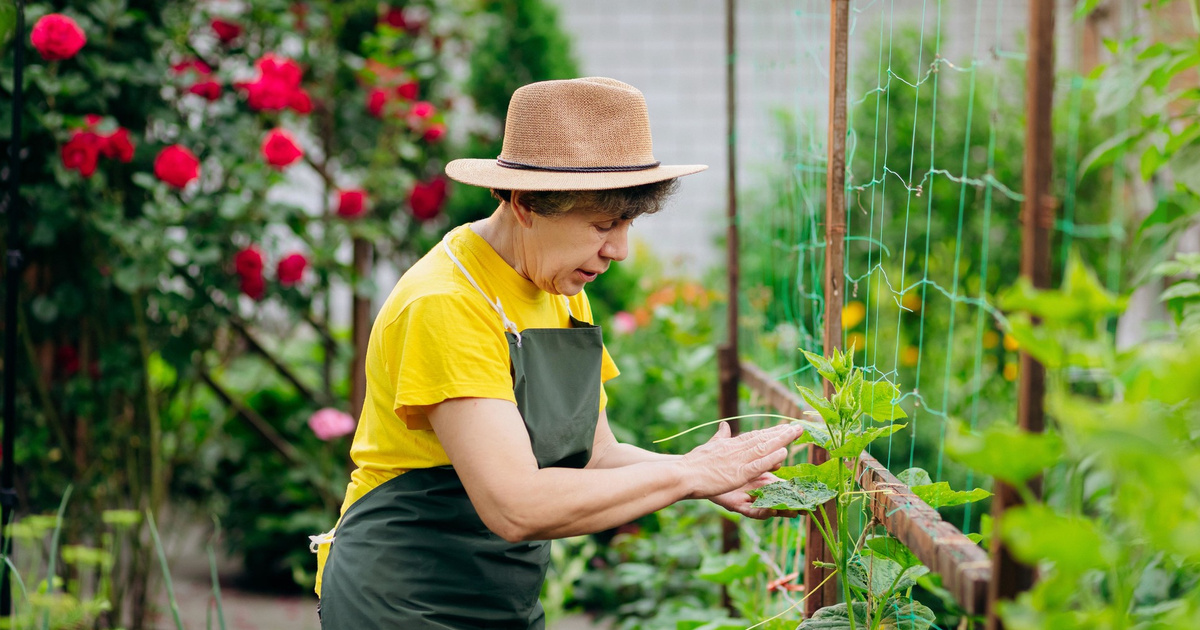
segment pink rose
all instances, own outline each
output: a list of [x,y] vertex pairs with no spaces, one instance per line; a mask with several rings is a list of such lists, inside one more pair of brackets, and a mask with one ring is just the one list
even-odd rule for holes
[[261,147],[261,152],[268,164],[281,169],[297,161],[304,155],[303,150],[298,145],[294,137],[287,131],[283,129],[272,129],[265,137]]
[[176,188],[182,189],[190,182],[199,177],[199,161],[193,153],[183,146],[176,144],[164,148],[157,156],[154,163],[154,173],[159,179]]
[[190,71],[194,71],[200,75],[207,75],[211,74],[211,67],[206,63],[197,59],[187,59],[171,66],[172,71],[176,74],[184,74]]
[[419,101],[413,105],[408,114],[410,118],[425,120],[436,114],[436,108],[430,103],[426,101]]
[[288,107],[294,111],[301,114],[306,114],[311,113],[313,106],[310,95],[304,89],[296,89],[292,94],[289,100]]
[[294,253],[279,261],[277,268],[277,278],[282,285],[289,286],[299,283],[303,277],[303,273],[307,265],[307,261],[305,257],[298,253]]
[[356,422],[349,414],[332,408],[324,408],[311,415],[308,421],[309,426],[316,436],[323,441],[327,441],[353,433],[356,428]]
[[86,44],[86,34],[78,24],[70,17],[55,12],[44,16],[37,21],[31,31],[30,38],[32,44],[45,60],[49,61],[64,60],[73,57]]
[[637,330],[638,324],[635,316],[628,312],[624,311],[620,311],[613,316],[613,326],[616,332],[620,334],[629,334]]

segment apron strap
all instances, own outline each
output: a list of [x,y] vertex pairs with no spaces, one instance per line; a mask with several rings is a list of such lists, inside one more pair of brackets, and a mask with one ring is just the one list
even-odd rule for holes
[[469,282],[484,298],[487,303],[500,315],[505,330],[514,334],[517,339],[518,347],[521,343],[521,334],[515,323],[508,319],[503,309],[498,296],[495,300],[490,299],[471,275],[452,252],[448,245],[447,240],[450,237],[448,232],[441,242],[443,248],[451,260],[464,275]]

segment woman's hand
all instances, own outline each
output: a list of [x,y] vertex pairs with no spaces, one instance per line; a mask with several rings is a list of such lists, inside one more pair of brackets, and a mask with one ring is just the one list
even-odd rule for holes
[[709,500],[731,512],[755,519],[762,520],[774,517],[780,517],[789,518],[797,516],[799,512],[792,510],[780,510],[750,507],[755,499],[748,494],[749,491],[780,480],[779,478],[770,473],[765,473],[744,486],[717,496],[709,497]]
[[[722,422],[716,434],[706,443],[694,449],[679,460],[679,465],[684,468],[684,476],[690,486],[690,498],[716,498],[739,490],[744,494],[762,475],[778,468],[787,456],[786,446],[799,437],[803,431],[799,425],[786,424],[730,437],[730,429],[727,423]],[[727,497],[727,506],[739,504],[735,497]],[[743,509],[750,510],[747,501]]]

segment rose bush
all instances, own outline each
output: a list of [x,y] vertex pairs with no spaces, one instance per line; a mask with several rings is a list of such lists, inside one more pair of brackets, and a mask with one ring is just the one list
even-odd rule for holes
[[[418,0],[395,6],[370,2],[255,0],[240,4],[106,0],[29,3],[30,35],[23,106],[22,231],[27,240],[19,326],[22,351],[18,401],[27,425],[17,437],[18,489],[23,510],[52,510],[68,482],[77,489],[68,523],[92,532],[101,508],[158,509],[174,496],[220,517],[228,544],[260,585],[285,586],[311,572],[312,557],[289,538],[329,528],[336,516],[346,476],[344,422],[319,436],[305,424],[318,408],[351,412],[352,339],[366,337],[335,317],[334,286],[350,287],[356,313],[368,312],[377,289],[371,281],[372,260],[404,267],[435,243],[453,220],[442,212],[453,191],[440,175],[456,127],[477,125],[454,111],[465,90],[451,83],[443,68],[470,53],[463,34],[487,28],[475,11],[460,12],[441,0]],[[148,610],[151,549],[141,545],[115,566],[111,608],[94,625],[143,628]],[[0,84],[6,112],[14,110],[11,93]]]

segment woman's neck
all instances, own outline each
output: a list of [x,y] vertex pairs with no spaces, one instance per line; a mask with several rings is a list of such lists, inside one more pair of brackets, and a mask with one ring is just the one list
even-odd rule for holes
[[468,227],[487,242],[505,262],[523,277],[529,279],[522,263],[522,256],[523,248],[520,230],[521,227],[503,202],[492,215],[487,218],[471,223]]

